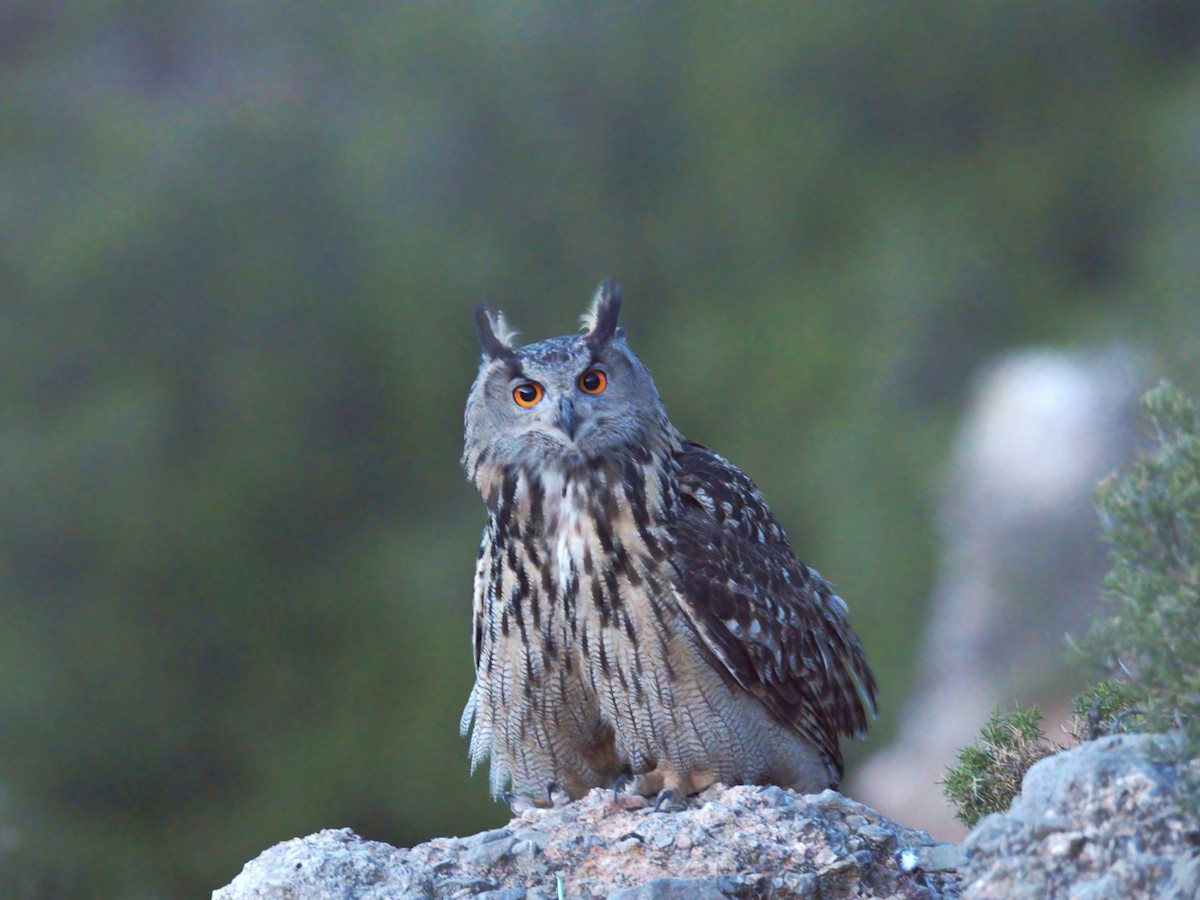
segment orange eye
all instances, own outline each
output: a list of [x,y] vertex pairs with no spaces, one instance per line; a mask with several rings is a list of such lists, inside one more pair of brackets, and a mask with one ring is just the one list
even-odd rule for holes
[[596,369],[590,369],[581,375],[578,382],[580,388],[585,392],[591,394],[598,394],[604,391],[607,385],[607,379],[605,374],[602,370]]
[[514,399],[518,405],[527,408],[535,406],[542,398],[544,394],[543,387],[535,382],[527,382],[516,387],[513,392]]

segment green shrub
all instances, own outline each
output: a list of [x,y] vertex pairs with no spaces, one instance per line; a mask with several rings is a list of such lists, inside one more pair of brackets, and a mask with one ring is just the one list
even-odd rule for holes
[[1200,747],[1200,416],[1194,403],[1166,382],[1144,395],[1142,403],[1152,426],[1155,445],[1129,466],[1102,481],[1096,496],[1113,563],[1104,585],[1105,609],[1081,645],[1083,655],[1111,676],[1128,682],[1127,694],[1143,711],[1145,730],[1160,732],[1178,728],[1184,731],[1192,748]]
[[1035,708],[1017,708],[1005,713],[998,707],[993,711],[975,743],[958,751],[957,764],[950,768],[941,782],[946,796],[957,809],[956,818],[970,829],[985,814],[1006,810],[1019,792],[1025,772],[1037,761],[1062,749],[1048,741],[1041,727],[1042,713]]

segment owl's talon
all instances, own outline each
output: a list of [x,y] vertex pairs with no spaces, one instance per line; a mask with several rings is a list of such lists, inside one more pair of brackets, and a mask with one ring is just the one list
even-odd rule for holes
[[674,805],[676,796],[674,791],[670,789],[666,789],[661,791],[651,812],[654,813],[662,812],[665,805]]
[[544,803],[536,795],[532,797],[523,793],[518,793],[510,790],[503,793],[501,797],[509,808],[510,814],[514,817],[519,817],[529,810],[544,807]]
[[557,782],[551,781],[546,784],[544,798],[539,794],[533,794],[519,793],[512,790],[507,790],[501,793],[500,797],[508,807],[512,816],[520,816],[527,811],[533,809],[550,809],[557,808],[567,805],[571,800],[570,796],[565,792]]
[[548,807],[553,809],[563,807],[571,802],[571,797],[557,782],[551,781],[546,785],[546,795]]
[[638,778],[627,773],[621,775],[614,781],[612,789],[612,804],[614,809],[623,810],[643,809],[649,805],[648,801],[644,795],[638,791]]

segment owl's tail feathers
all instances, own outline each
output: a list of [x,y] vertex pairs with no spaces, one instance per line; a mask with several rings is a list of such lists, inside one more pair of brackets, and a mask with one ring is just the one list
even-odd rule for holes
[[[878,716],[878,709],[876,693],[877,689],[872,672],[866,665],[865,658],[861,662],[861,667],[850,664],[845,665],[845,671],[852,683],[854,691],[862,707],[873,722]],[[855,738],[866,738],[867,722],[862,718],[851,733]]]
[[865,738],[869,722],[877,718],[878,712],[877,700],[878,686],[867,662],[864,649],[845,618],[841,617],[839,621],[831,622],[825,640],[829,643],[820,645],[832,689],[826,697],[827,709],[839,733],[861,738]]
[[482,714],[478,704],[479,687],[477,682],[469,696],[460,719],[460,734],[466,736],[470,731],[470,749],[469,753],[472,775],[480,764],[489,757],[491,748],[491,727],[490,718]]

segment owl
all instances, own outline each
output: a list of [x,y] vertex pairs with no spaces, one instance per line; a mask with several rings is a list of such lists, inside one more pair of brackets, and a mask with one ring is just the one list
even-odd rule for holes
[[462,717],[462,732],[469,732],[472,769],[489,757],[492,792],[544,806],[558,794],[576,799],[598,785],[674,803],[715,783],[777,784],[810,793],[837,786],[842,773],[839,734],[862,736],[875,709],[876,684],[859,641],[847,622],[847,605],[818,573],[801,562],[752,480],[725,458],[679,433],[668,416],[649,371],[630,348],[619,322],[621,289],[607,280],[600,287],[578,333],[518,347],[503,317],[477,306],[475,320],[483,355],[465,410],[464,468],[486,503],[487,517],[474,575],[473,644],[476,679]]

